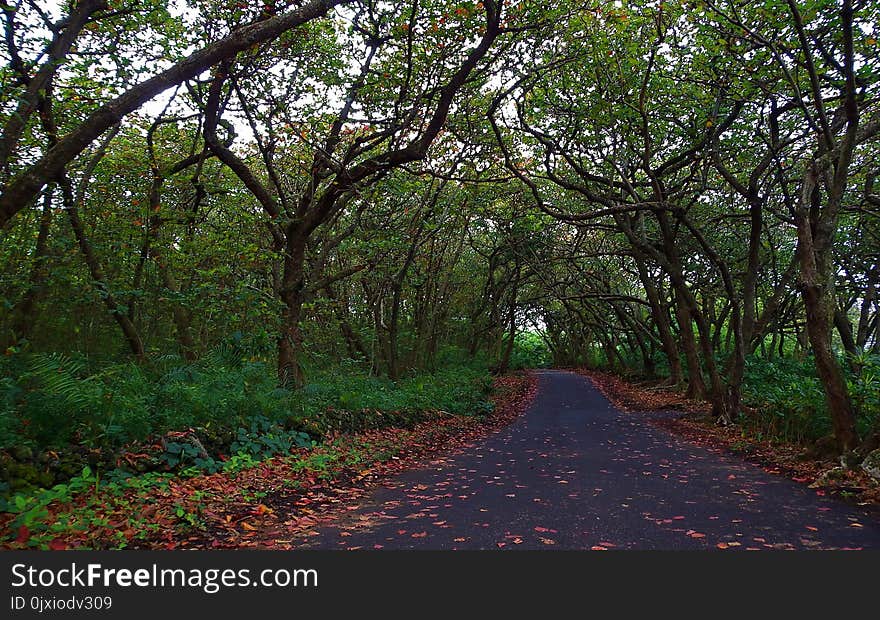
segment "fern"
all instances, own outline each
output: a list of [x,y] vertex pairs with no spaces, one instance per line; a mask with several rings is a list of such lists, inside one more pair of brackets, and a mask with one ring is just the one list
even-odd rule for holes
[[89,380],[81,377],[85,371],[84,363],[63,354],[52,353],[36,355],[30,360],[29,371],[22,379],[25,384],[29,381],[35,382],[39,390],[49,398],[59,398],[63,404],[73,409],[81,410],[86,408],[93,403],[94,391]]

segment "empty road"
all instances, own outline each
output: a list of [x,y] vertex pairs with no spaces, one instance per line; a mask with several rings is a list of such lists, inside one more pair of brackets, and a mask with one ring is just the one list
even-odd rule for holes
[[860,510],[735,457],[695,446],[648,423],[649,414],[619,412],[582,376],[562,371],[541,371],[539,391],[529,410],[510,426],[465,451],[432,461],[429,466],[397,476],[376,491],[356,510],[308,539],[305,547],[343,549],[829,549],[880,548],[880,524]]

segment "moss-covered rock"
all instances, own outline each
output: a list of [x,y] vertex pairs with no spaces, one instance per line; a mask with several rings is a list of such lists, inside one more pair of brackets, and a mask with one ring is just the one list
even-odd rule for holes
[[28,445],[17,445],[11,447],[9,450],[10,454],[15,461],[22,462],[33,460],[33,451]]
[[861,467],[868,475],[876,481],[880,482],[880,449],[876,449],[868,454],[862,462]]
[[830,486],[837,482],[846,479],[849,473],[849,469],[843,465],[824,471],[810,486],[810,488],[820,488]]
[[54,478],[47,470],[43,469],[32,463],[26,462],[20,462],[9,455],[3,455],[0,459],[0,478],[9,485],[9,491],[14,492],[35,487],[50,486],[54,483]]

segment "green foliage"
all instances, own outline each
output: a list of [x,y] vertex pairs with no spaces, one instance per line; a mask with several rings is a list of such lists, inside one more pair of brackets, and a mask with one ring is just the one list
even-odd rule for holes
[[262,416],[275,421],[286,416],[290,410],[291,393],[276,386],[272,370],[267,364],[259,361],[223,362],[220,355],[215,354],[197,363],[174,368],[160,377],[152,388],[154,392],[151,413],[154,430],[159,431],[184,428],[217,426],[229,428],[248,424],[250,419],[256,416]]
[[412,376],[395,383],[386,379],[353,373],[320,373],[295,396],[301,413],[297,420],[306,431],[314,435],[323,435],[329,432],[349,432],[388,426],[409,426],[425,419],[432,412],[439,411],[459,415],[484,414],[491,412],[491,406],[485,401],[492,382],[486,368],[478,366],[461,366],[441,369],[430,375],[421,374]]
[[864,437],[872,430],[879,429],[880,419],[880,354],[863,353],[850,360],[853,371],[848,374],[848,386],[853,402],[858,414],[857,427]]
[[[492,410],[486,399],[492,382],[485,367],[464,365],[440,370],[431,375],[415,374],[396,383],[350,368],[315,371],[311,382],[300,390],[279,389],[272,367],[253,357],[254,351],[234,338],[197,362],[186,364],[175,358],[161,358],[147,367],[124,362],[97,368],[87,358],[52,354],[37,354],[6,361],[2,381],[0,429],[1,447],[17,454],[3,459],[3,477],[6,491],[51,485],[52,480],[69,479],[70,466],[87,458],[104,470],[112,470],[116,455],[127,450],[142,451],[137,444],[161,436],[162,452],[142,463],[141,467],[163,471],[182,471],[188,468],[213,472],[253,459],[259,460],[307,446],[331,432],[351,432],[390,426],[409,427],[441,411],[457,415],[485,415]],[[63,463],[50,474],[40,458],[49,450],[64,454]],[[231,455],[232,463],[222,461],[223,455]]]
[[743,394],[745,403],[757,409],[756,417],[747,419],[746,424],[751,424],[763,437],[798,442],[816,439],[830,432],[830,422],[825,411],[824,393],[815,373],[815,368],[810,360],[801,361],[791,358],[768,360],[760,358],[750,358],[747,363]]
[[510,369],[538,368],[549,367],[552,363],[552,355],[546,343],[541,336],[533,332],[521,332],[516,335],[514,342],[514,348],[511,355],[510,365]]
[[[829,434],[832,430],[821,383],[816,376],[813,359],[780,358],[766,359],[752,356],[747,363],[743,395],[745,403],[756,410],[755,416],[746,416],[744,424],[749,425],[763,437],[798,443],[813,441]],[[880,417],[880,355],[863,355],[857,362],[859,373],[848,372],[848,384],[858,416],[857,425],[861,433],[866,433]],[[841,359],[841,364],[846,366],[846,362]]]
[[268,458],[274,455],[286,453],[296,447],[308,447],[315,444],[308,434],[300,431],[289,431],[282,428],[263,417],[252,420],[248,428],[241,427],[237,430],[235,439],[231,445],[231,450],[237,454],[247,454],[263,458]]
[[73,440],[78,440],[91,447],[114,445],[149,432],[147,404],[149,395],[142,389],[148,380],[139,367],[133,364],[122,364],[106,368],[96,373],[89,373],[84,359],[58,354],[36,354],[27,360],[25,371],[17,381],[19,388],[17,412],[21,420],[27,421],[22,435],[34,445],[56,447]]
[[48,489],[44,489],[32,494],[17,494],[10,500],[0,499],[0,511],[13,513],[18,515],[12,524],[16,527],[24,526],[29,528],[47,516],[47,506],[54,501],[63,501],[67,500],[76,494],[89,489],[97,488],[99,480],[89,467],[84,467],[80,474],[72,478],[65,484],[60,484]]

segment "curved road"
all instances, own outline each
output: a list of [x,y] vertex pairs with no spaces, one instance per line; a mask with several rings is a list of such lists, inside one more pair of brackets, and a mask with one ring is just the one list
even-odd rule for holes
[[880,523],[855,508],[729,455],[700,448],[647,423],[646,414],[619,413],[583,376],[560,371],[541,371],[539,391],[529,410],[512,425],[464,452],[433,461],[429,466],[396,476],[335,525],[324,527],[305,544],[311,548],[364,549],[733,549],[880,548]]

